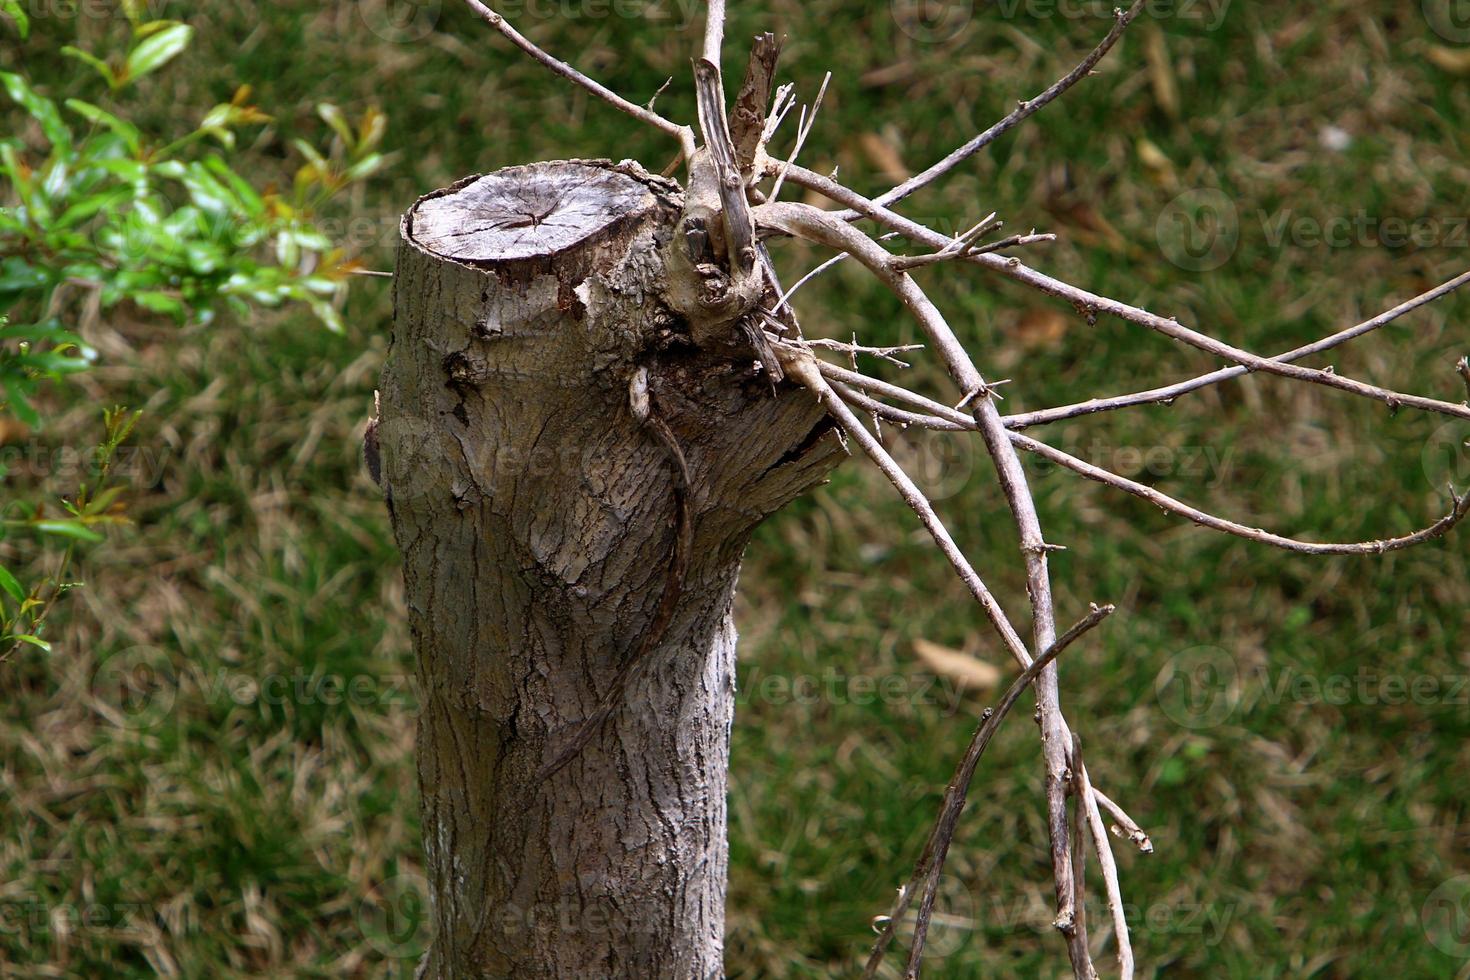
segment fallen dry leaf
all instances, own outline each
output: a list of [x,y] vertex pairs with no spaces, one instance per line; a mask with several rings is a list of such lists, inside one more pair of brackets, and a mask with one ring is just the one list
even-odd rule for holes
[[1052,348],[1058,346],[1068,329],[1068,317],[1060,310],[1049,308],[1031,308],[1022,313],[1014,329],[1016,337],[1022,346],[1028,350],[1035,350],[1039,348]]
[[1158,107],[1169,119],[1178,119],[1180,114],[1180,97],[1176,78],[1164,33],[1156,24],[1149,24],[1144,33],[1144,45],[1150,83]]
[[1427,59],[1437,67],[1452,74],[1461,75],[1470,74],[1470,47],[1453,48],[1444,46],[1431,46],[1427,52]]
[[909,178],[911,174],[893,143],[880,134],[870,132],[861,134],[859,140],[862,151],[872,165],[880,171],[885,179],[895,184],[901,183]]
[[924,639],[915,639],[913,646],[914,652],[927,669],[936,674],[951,678],[962,689],[993,689],[999,685],[1002,675],[1001,670],[994,665],[958,650],[943,646]]

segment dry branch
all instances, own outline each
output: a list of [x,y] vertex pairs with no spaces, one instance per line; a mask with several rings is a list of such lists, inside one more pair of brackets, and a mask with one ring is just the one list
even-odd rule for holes
[[[948,173],[961,163],[1040,110],[1088,75],[1114,46],[1143,7],[1145,0],[1136,0],[1127,11],[1117,11],[1113,28],[1098,46],[1071,71],[1031,100],[1021,102],[1014,111],[921,173],[907,180],[877,198],[877,203],[886,206],[897,202]],[[859,216],[857,211],[841,214],[843,220],[852,220]]]
[[[938,817],[908,883],[902,888],[869,957],[863,976],[874,977],[895,935],[897,925],[905,915],[917,890],[923,886],[926,906],[932,911],[933,897],[961,814],[968,800],[968,791],[986,749],[1014,704],[1045,667],[1085,634],[1114,612],[1115,606],[1093,607],[1089,615],[1064,633],[1052,647],[1037,658],[1012,683],[996,706],[985,710],[978,726],[947,787]],[[916,925],[914,947],[922,949],[922,933]],[[926,924],[929,916],[925,913],[919,922]]]
[[649,109],[632,103],[541,49],[518,32],[499,14],[478,0],[464,0],[470,7],[491,26],[534,60],[641,122],[653,126],[678,140],[686,158],[692,156],[694,147],[692,129],[672,122]]
[[[1386,404],[1470,420],[1470,406],[1391,390],[1295,362],[1365,335],[1470,282],[1468,272],[1369,320],[1273,358],[1260,356],[1155,313],[1064,283],[999,252],[1055,238],[1035,231],[981,244],[980,239],[1000,225],[992,214],[953,239],[891,210],[892,205],[940,178],[1085,79],[1114,46],[1144,5],[1142,0],[1117,13],[1108,35],[1073,71],[923,172],[873,199],[795,163],[826,90],[829,72],[809,112],[804,108],[792,151],[784,161],[771,160],[765,148],[793,103],[790,84],[771,90],[781,45],[771,33],[757,36],[733,110],[727,109],[719,67],[725,26],[725,0],[708,2],[701,58],[694,63],[701,146],[696,148],[692,130],[626,100],[530,43],[480,0],[465,0],[483,19],[533,59],[637,119],[677,138],[690,172],[682,212],[662,255],[666,306],[685,319],[696,347],[748,349],[759,358],[778,399],[794,393],[776,384],[783,376],[809,390],[838,429],[862,448],[918,516],[1022,670],[995,711],[985,713],[951,781],[934,827],[867,963],[872,977],[916,894],[920,904],[905,977],[918,976],[939,877],[982,753],[1025,687],[1036,684],[1058,928],[1065,935],[1075,977],[1096,977],[1087,938],[1085,851],[1094,850],[1105,886],[1122,977],[1133,977],[1134,960],[1104,811],[1114,820],[1114,831],[1146,853],[1153,849],[1148,837],[1118,804],[1091,784],[1079,743],[1060,709],[1056,657],[1113,610],[1103,606],[1057,638],[1046,543],[1018,451],[1035,453],[1086,478],[1120,489],[1207,528],[1305,554],[1370,554],[1410,547],[1443,535],[1470,512],[1470,496],[1455,496],[1452,512],[1423,530],[1402,537],[1348,544],[1304,542],[1217,517],[1013,430],[1138,405],[1166,402],[1200,388],[1256,371],[1331,388]],[[1222,359],[1232,365],[1177,384],[1030,412],[1001,415],[995,381],[986,381],[939,310],[908,271],[948,260],[975,264],[1066,302],[1089,318],[1105,312]],[[853,406],[891,424],[981,434],[1010,509],[1026,569],[1033,633],[1028,647],[924,494],[857,416]],[[888,358],[912,348],[880,348],[803,338],[790,299],[805,283],[850,255],[900,298],[944,364],[961,397],[957,407],[856,371],[859,352]],[[797,236],[835,253],[783,293],[763,238]],[[662,446],[687,489],[691,476],[677,436],[634,390],[634,414]],[[660,610],[684,576],[689,545],[687,504],[678,491],[677,541]],[[932,252],[894,255],[850,222],[866,218]],[[829,198],[847,210],[831,212],[775,200],[785,180]],[[573,741],[576,751],[620,703],[611,693]],[[853,356],[852,370],[819,360],[812,351],[821,346]],[[1455,365],[1470,394],[1470,358]],[[766,195],[756,185],[773,177]]]

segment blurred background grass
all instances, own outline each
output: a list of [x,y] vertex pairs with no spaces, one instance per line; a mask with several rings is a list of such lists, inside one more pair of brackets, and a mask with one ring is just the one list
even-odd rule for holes
[[[357,454],[392,315],[387,284],[366,279],[354,292],[342,337],[292,316],[187,329],[116,317],[94,332],[105,359],[44,443],[95,428],[96,403],[144,406],[132,529],[88,557],[48,655],[28,650],[0,670],[0,976],[408,976],[421,945],[410,651],[391,536]],[[1035,492],[1052,542],[1061,619],[1113,600],[1121,613],[1065,659],[1062,691],[1097,782],[1150,830],[1157,852],[1119,856],[1143,975],[1256,977],[1469,976],[1470,585],[1464,536],[1379,559],[1303,559],[1216,537],[1067,474],[1036,470]],[[1466,269],[1470,33],[1448,2],[1278,4],[1155,3],[1092,79],[905,210],[949,230],[998,209],[1011,230],[1055,230],[1061,240],[1028,253],[1040,268],[1266,353],[1286,349],[1368,316]],[[734,736],[728,972],[740,978],[850,975],[928,831],[945,780],[990,694],[925,672],[912,648],[923,639],[1007,666],[966,595],[875,471],[859,460],[762,529],[748,554],[739,608],[742,689]],[[453,3],[158,3],[200,29],[196,44],[131,111],[146,120],[192,119],[248,81],[275,119],[251,148],[260,180],[290,181],[289,138],[323,135],[314,102],[386,110],[394,165],[338,214],[340,236],[373,268],[390,269],[398,215],[417,195],[466,174],[539,159],[612,155],[662,168],[674,148],[528,63]],[[1426,523],[1448,506],[1444,483],[1470,484],[1462,427],[1254,377],[1158,407],[1048,428],[1053,443],[1241,520],[1327,540],[1386,537]],[[872,193],[942,154],[1068,69],[1107,30],[1108,4],[1019,0],[991,3],[736,4],[726,75],[743,68],[742,39],[767,28],[790,36],[781,71],[809,101],[826,69],[835,75],[803,160]],[[942,977],[1063,976],[1065,955],[1053,929],[1035,730],[1019,714],[986,757],[951,859],[928,971]],[[1216,365],[1129,325],[1097,323],[969,267],[926,271],[925,282],[1016,412],[1185,377]],[[688,63],[701,23],[693,0],[550,0],[502,7],[521,31],[638,102],[674,75],[660,111],[693,119]],[[1008,516],[976,445],[895,436],[990,583],[1019,616],[1025,593]],[[1464,394],[1450,366],[1468,347],[1462,294],[1331,356],[1342,372],[1453,400]],[[896,301],[845,265],[807,288],[801,308],[808,331],[884,344],[914,339]],[[110,6],[35,1],[35,37],[0,49],[61,97],[77,82],[58,46],[122,30]],[[1203,262],[1168,235],[1202,191],[1219,192],[1236,215]],[[156,673],[149,698],[118,703],[115,679],[144,667]],[[939,368],[921,357],[904,381],[945,392]],[[791,277],[823,256],[786,244],[777,259]],[[1345,218],[1330,243],[1311,228]]]

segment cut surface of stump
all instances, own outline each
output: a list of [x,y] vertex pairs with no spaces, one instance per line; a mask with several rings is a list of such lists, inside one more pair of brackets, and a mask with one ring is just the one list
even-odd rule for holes
[[629,174],[591,164],[574,162],[513,167],[461,183],[443,193],[421,201],[412,212],[414,241],[423,248],[443,257],[468,262],[497,261],[553,256],[588,240],[613,224],[647,213],[656,204],[652,189]]

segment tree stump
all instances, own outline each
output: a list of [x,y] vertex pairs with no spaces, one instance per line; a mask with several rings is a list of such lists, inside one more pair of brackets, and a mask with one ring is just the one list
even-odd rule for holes
[[[733,710],[735,639],[731,608],[742,551],[756,525],[822,479],[845,453],[817,402],[800,388],[771,386],[733,322],[726,343],[696,342],[686,321],[671,309],[663,255],[685,205],[680,187],[630,162],[566,161],[516,167],[464,180],[419,200],[404,217],[395,283],[393,340],[382,378],[378,438],[384,492],[401,552],[422,699],[417,752],[435,937],[420,971],[427,977],[703,978],[721,976],[729,729]],[[675,539],[674,473],[666,453],[628,407],[630,380],[646,369],[651,402],[689,461],[693,541],[685,583],[667,630],[626,702],[571,763],[544,781],[536,776],[593,712],[656,615]]]

